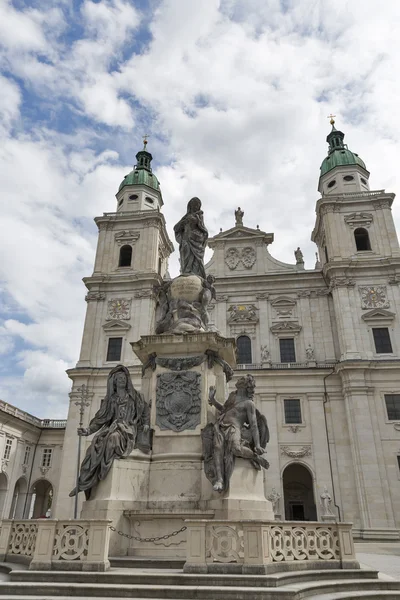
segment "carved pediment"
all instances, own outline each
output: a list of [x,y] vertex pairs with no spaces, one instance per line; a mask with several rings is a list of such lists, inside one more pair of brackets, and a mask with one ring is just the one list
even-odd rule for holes
[[392,321],[396,315],[392,312],[381,308],[377,308],[370,311],[364,314],[361,318],[366,322],[385,322]]
[[115,319],[110,321],[109,321],[103,325],[103,327],[104,331],[108,332],[119,333],[124,333],[128,331],[132,327],[125,321],[115,320]]
[[226,231],[220,233],[208,240],[208,245],[212,248],[218,243],[236,241],[247,241],[260,242],[267,245],[272,243],[274,239],[274,233],[267,233],[258,229],[254,229],[243,226],[237,226]]
[[281,296],[271,300],[271,305],[275,308],[284,308],[293,307],[296,305],[296,301],[289,297],[285,296]]
[[366,227],[368,228],[371,224],[373,220],[373,216],[371,213],[361,212],[355,212],[344,217],[344,221],[353,229],[357,227]]
[[290,333],[297,334],[301,331],[302,327],[297,323],[292,322],[288,321],[283,321],[285,322],[278,323],[272,326],[271,326],[270,330],[273,334],[286,333]]
[[115,239],[116,243],[120,246],[127,244],[133,245],[139,238],[141,234],[137,231],[133,230],[123,230],[115,233]]

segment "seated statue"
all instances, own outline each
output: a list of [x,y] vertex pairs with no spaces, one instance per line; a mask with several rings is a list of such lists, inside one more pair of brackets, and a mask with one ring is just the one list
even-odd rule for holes
[[86,500],[90,499],[92,490],[100,481],[104,480],[109,472],[114,460],[128,457],[133,449],[137,447],[147,453],[150,449],[150,416],[149,407],[140,393],[133,386],[128,369],[121,364],[112,369],[108,376],[106,397],[102,401],[99,409],[91,421],[88,428],[78,428],[78,435],[87,436],[97,432],[88,449],[81,465],[78,483],[78,488],[74,488],[69,495],[73,496],[81,491],[85,492]]
[[215,423],[210,423],[203,429],[202,434],[204,461],[204,468],[206,476],[213,485],[214,490],[220,492],[225,491],[228,487],[233,470],[235,457],[249,459],[252,465],[258,470],[262,468],[269,469],[269,462],[262,456],[265,452],[265,447],[269,440],[269,432],[266,418],[255,407],[253,400],[255,388],[255,381],[253,375],[247,375],[240,378],[236,384],[236,390],[230,394],[227,400],[223,405],[216,401],[215,397],[216,389],[210,386],[209,403],[217,408],[220,413]]

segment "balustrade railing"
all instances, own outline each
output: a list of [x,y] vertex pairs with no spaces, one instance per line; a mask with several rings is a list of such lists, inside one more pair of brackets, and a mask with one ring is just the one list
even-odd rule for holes
[[251,370],[272,369],[315,368],[333,368],[337,363],[337,361],[331,361],[319,362],[311,361],[309,362],[295,362],[287,363],[273,362],[261,363],[241,364],[237,364],[235,368],[237,370]]
[[0,409],[20,419],[30,423],[40,428],[65,428],[67,420],[55,419],[40,419],[12,405],[0,400]]
[[301,562],[305,564],[329,562],[332,567],[341,568],[355,568],[360,567],[355,558],[354,547],[351,532],[351,523],[335,523],[323,524],[319,522],[285,522],[281,523],[264,521],[222,521],[198,520],[185,522],[188,528],[187,551],[187,558],[184,569],[187,572],[211,572],[220,570],[219,563],[227,564],[232,563],[236,572],[249,573],[267,573],[279,569],[278,564],[285,562]]
[[60,569],[79,570],[104,571],[109,568],[108,554],[110,533],[109,527],[111,522],[107,520],[65,520],[43,519],[16,521],[7,519],[2,521],[0,537],[0,560],[22,561],[30,564],[29,569],[42,570]]

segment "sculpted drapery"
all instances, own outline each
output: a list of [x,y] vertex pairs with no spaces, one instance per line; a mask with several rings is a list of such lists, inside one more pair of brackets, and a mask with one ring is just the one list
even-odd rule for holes
[[[92,489],[100,481],[105,479],[115,459],[126,458],[136,446],[144,451],[148,451],[150,447],[148,434],[149,430],[149,408],[142,395],[133,387],[128,369],[122,365],[117,365],[109,374],[107,384],[107,393],[99,409],[91,421],[87,429],[83,428],[78,430],[79,435],[87,436],[97,432],[88,449],[81,465],[78,483],[78,492],[84,491],[86,499],[90,499]],[[75,487],[71,492],[70,496],[76,495],[77,491]]]
[[203,213],[201,210],[201,201],[195,197],[190,200],[187,206],[187,212],[182,218],[174,227],[176,241],[179,243],[180,261],[181,274],[194,274],[206,279],[204,264],[204,254],[208,236],[208,232],[204,224]]

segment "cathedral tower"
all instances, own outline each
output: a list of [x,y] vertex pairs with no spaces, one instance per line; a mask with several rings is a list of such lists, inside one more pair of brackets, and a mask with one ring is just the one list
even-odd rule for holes
[[388,399],[397,394],[400,371],[400,328],[397,310],[400,305],[400,250],[391,210],[395,195],[384,190],[370,191],[369,174],[363,161],[343,143],[344,134],[336,129],[332,120],[332,130],[327,138],[329,145],[328,155],[322,163],[318,189],[322,195],[316,206],[317,217],[312,239],[318,246],[322,264],[322,273],[332,295],[339,363],[335,369],[341,378],[359,509],[361,530],[384,531],[395,526],[394,506],[390,498],[390,472],[395,463],[398,444],[388,419]]
[[106,379],[111,368],[121,363],[129,368],[135,383],[140,381],[139,361],[133,354],[130,343],[153,331],[155,310],[154,288],[160,283],[167,270],[167,260],[174,248],[168,236],[164,217],[160,210],[163,204],[159,182],[151,167],[152,156],[147,150],[145,141],[144,148],[136,154],[137,163],[133,170],[123,179],[116,194],[117,202],[116,211],[95,218],[99,233],[93,275],[83,279],[88,291],[86,296],[87,308],[80,356],[76,368],[69,370],[68,374],[73,381],[70,408],[63,452],[62,477],[57,505],[57,517],[68,518],[72,516],[73,499],[67,497],[74,484],[76,466],[72,457],[76,456],[76,430],[79,420],[78,409],[75,403],[80,393],[76,391],[83,383],[88,387],[90,407],[86,410],[84,427],[88,423],[98,409],[106,387]]

